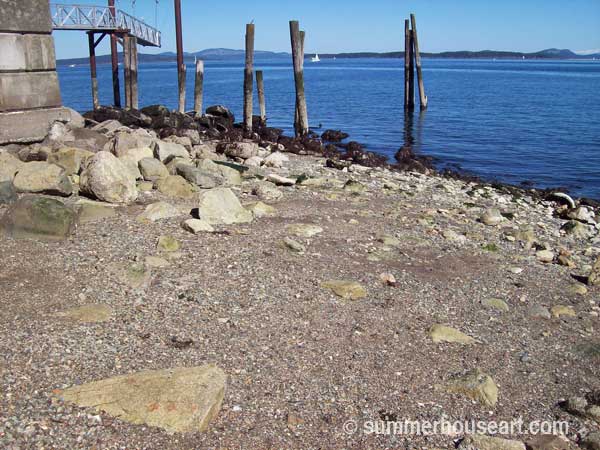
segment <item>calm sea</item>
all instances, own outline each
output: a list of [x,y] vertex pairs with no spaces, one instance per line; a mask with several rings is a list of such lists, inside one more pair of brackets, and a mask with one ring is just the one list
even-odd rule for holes
[[[403,109],[403,59],[326,59],[319,63],[305,62],[305,74],[310,126],[344,130],[369,149],[392,157],[404,143],[411,142],[415,151],[436,157],[439,167],[457,168],[484,178],[517,184],[525,182],[537,187],[563,187],[575,195],[600,199],[600,61],[558,61],[424,60],[424,76],[429,103],[428,111],[405,116]],[[294,87],[291,63],[284,60],[258,60],[255,68],[264,70],[269,124],[291,131],[294,107]],[[226,104],[241,118],[243,61],[214,62],[207,61],[205,78],[205,105]],[[176,63],[141,64],[139,72],[141,106],[160,103],[175,108],[177,95]],[[59,68],[64,104],[80,111],[91,109],[88,66]],[[110,67],[102,64],[99,68],[100,95],[102,104],[111,104],[112,90]],[[188,73],[188,108],[192,109],[193,79]]]

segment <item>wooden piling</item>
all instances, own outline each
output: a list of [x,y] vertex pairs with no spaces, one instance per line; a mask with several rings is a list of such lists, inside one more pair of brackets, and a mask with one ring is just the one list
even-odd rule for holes
[[187,68],[184,63],[178,70],[178,112],[185,112],[186,88],[186,76]]
[[245,46],[246,50],[245,59],[244,93],[244,128],[246,132],[252,132],[253,101],[253,72],[254,50],[254,44],[255,28],[254,24],[246,24]]
[[100,105],[98,91],[97,69],[94,36],[94,32],[88,32],[89,55],[90,59],[90,66],[91,84],[92,96],[93,108],[94,110],[98,109]]
[[204,60],[196,60],[196,75],[195,79],[194,102],[194,108],[197,116],[203,116],[203,90],[204,68]]
[[296,129],[296,136],[302,136],[307,134],[309,130],[307,108],[304,87],[303,64],[303,46],[301,34],[298,21],[290,21],[290,33],[294,71],[294,75],[296,92],[296,99],[298,114],[298,119]]
[[185,99],[186,89],[185,85],[186,81],[186,68],[184,62],[182,28],[181,0],[174,0],[175,21],[176,31],[177,62],[178,70],[178,91],[179,95],[178,102],[178,109],[181,113],[185,112]]
[[[301,59],[302,65],[301,63],[302,70],[303,72],[305,57],[305,35],[306,35],[305,31],[301,30],[300,32],[301,50]],[[295,107],[294,129],[298,131],[299,117],[299,111],[298,102],[296,98]]]
[[[112,72],[113,87],[114,107],[121,108],[120,88],[119,75],[118,60],[117,37],[113,32],[110,37]],[[115,4],[114,0],[108,0],[108,4],[112,18],[116,21],[116,15]]]
[[125,107],[127,109],[132,108],[131,95],[131,50],[130,41],[131,37],[129,35],[125,34],[122,41],[123,53],[124,79]]
[[139,109],[138,84],[138,61],[137,38],[132,36],[130,39],[130,58],[131,62],[130,66],[131,74],[131,84],[130,88],[131,102],[131,108],[135,109]]
[[410,54],[409,69],[409,99],[410,103],[409,105],[409,109],[414,110],[415,104],[415,72],[414,49],[414,36],[412,30],[410,30],[410,39],[409,50]]
[[405,87],[404,88],[404,108],[409,110],[414,109],[414,72],[412,62],[413,58],[412,47],[412,33],[410,29],[410,21],[405,19],[405,43],[404,76]]
[[422,71],[418,37],[416,21],[415,15],[411,13],[411,18],[414,49],[418,82],[419,86],[420,104],[421,109],[427,109],[428,100],[425,92]]
[[260,114],[261,125],[266,125],[266,106],[265,97],[264,80],[263,71],[256,71],[256,77],[258,100],[259,100]]

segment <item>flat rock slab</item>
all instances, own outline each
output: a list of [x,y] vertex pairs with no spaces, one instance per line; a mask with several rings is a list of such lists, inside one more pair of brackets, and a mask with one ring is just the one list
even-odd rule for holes
[[440,343],[444,342],[449,343],[472,344],[477,342],[475,339],[456,329],[447,326],[441,325],[433,325],[429,331],[429,335],[434,343]]
[[110,378],[55,392],[57,396],[67,402],[73,403],[81,407],[90,407],[98,411],[103,411],[112,416],[133,424],[153,426],[161,428],[170,433],[206,431],[211,421],[217,416],[222,404],[226,383],[226,375],[222,370],[212,365],[200,366],[202,367],[180,368],[141,372]]
[[353,281],[337,280],[331,280],[322,283],[321,285],[323,288],[332,290],[336,295],[346,300],[358,300],[366,297],[367,293],[366,289],[358,283]]
[[310,238],[319,234],[323,232],[323,228],[316,225],[308,224],[291,224],[286,227],[286,231],[298,237]]
[[112,314],[112,310],[109,306],[101,304],[90,304],[57,313],[54,317],[64,318],[75,322],[84,323],[97,323],[109,321]]
[[519,441],[503,439],[501,438],[482,435],[472,435],[466,437],[462,442],[458,449],[467,450],[475,449],[480,450],[525,450],[526,448],[525,444]]

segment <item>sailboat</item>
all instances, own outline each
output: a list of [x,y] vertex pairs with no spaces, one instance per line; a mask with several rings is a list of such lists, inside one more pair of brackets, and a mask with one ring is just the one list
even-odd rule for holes
[[315,55],[315,56],[311,58],[311,61],[317,63],[315,62],[319,62],[321,61],[318,54]]

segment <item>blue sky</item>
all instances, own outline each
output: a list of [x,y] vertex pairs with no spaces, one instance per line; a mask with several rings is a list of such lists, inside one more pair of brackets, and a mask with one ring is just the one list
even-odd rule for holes
[[[357,51],[397,51],[403,46],[403,19],[413,12],[417,17],[422,51],[432,52],[462,50],[508,50],[528,52],[555,47],[579,51],[600,49],[600,0],[319,0],[270,0],[246,1],[238,0],[218,1],[182,0],[184,40],[184,51],[196,51],[213,47],[243,48],[245,24],[253,20],[256,25],[256,50],[289,51],[289,34],[288,21],[292,19],[300,20],[301,26],[307,32],[306,52],[331,53]],[[87,39],[83,32],[60,31],[54,33],[58,58],[87,56]],[[159,0],[157,24],[163,34],[163,49],[142,49],[141,52],[173,51],[175,47],[173,0]],[[155,0],[116,0],[121,9],[131,12],[134,2],[136,16],[142,17],[151,25],[155,25]],[[106,0],[79,0],[71,3],[103,5]],[[108,46],[102,43],[97,54],[108,53]]]

